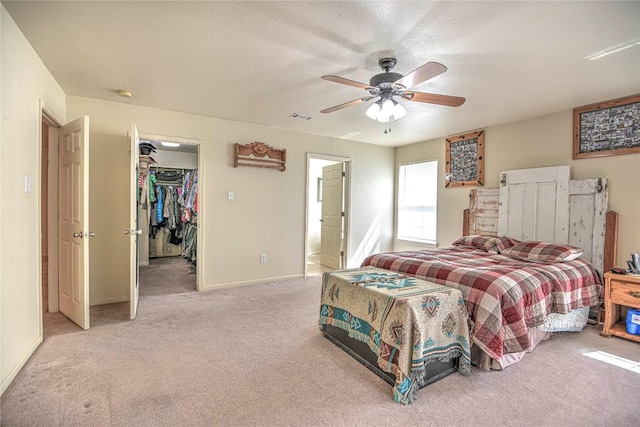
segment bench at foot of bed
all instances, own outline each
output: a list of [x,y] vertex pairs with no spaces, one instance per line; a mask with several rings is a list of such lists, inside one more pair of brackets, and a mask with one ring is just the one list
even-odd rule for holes
[[470,372],[470,349],[467,313],[460,291],[405,275],[373,267],[361,267],[356,269],[328,272],[323,275],[320,315],[319,323],[325,336],[345,350],[386,381],[394,385],[394,400],[407,404],[415,400],[418,389],[457,370],[467,376]]

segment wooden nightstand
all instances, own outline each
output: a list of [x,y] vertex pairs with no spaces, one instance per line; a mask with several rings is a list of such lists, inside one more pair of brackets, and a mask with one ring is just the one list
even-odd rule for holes
[[636,308],[640,308],[640,276],[621,275],[608,272],[605,275],[605,293],[604,297],[605,317],[603,329],[601,335],[605,337],[609,337],[613,335],[635,341],[640,343],[640,335],[633,335],[626,332],[626,319],[621,319],[621,306]]

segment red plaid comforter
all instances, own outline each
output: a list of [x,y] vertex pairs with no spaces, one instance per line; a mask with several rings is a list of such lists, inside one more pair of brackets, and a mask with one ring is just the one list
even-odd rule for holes
[[500,360],[503,354],[524,351],[530,348],[531,344],[528,334],[528,328],[543,324],[548,313],[565,313],[582,307],[598,305],[602,294],[602,282],[591,264],[581,259],[560,263],[541,263],[522,261],[502,255],[479,250],[453,247],[440,249],[376,254],[366,258],[361,265],[369,265],[406,274],[458,289],[462,292],[470,317],[473,322],[472,338],[474,343],[496,360]]

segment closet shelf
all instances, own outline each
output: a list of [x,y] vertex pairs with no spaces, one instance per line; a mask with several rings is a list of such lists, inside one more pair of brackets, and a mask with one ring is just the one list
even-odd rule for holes
[[262,142],[254,142],[247,144],[242,144],[236,143],[234,153],[234,167],[243,166],[276,169],[281,171],[285,171],[286,165],[286,149],[276,149]]

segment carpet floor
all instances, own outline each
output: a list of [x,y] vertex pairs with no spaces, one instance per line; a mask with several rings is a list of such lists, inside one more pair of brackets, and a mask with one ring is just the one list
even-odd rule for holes
[[[128,304],[115,304],[92,308],[92,330],[82,331],[58,313],[48,314],[46,339],[1,398],[2,426],[175,426],[236,425],[369,426],[373,425],[514,426],[637,426],[640,419],[640,344],[625,340],[599,337],[600,326],[587,326],[582,333],[556,333],[520,362],[502,371],[483,372],[476,369],[468,377],[455,373],[418,391],[418,400],[408,407],[394,402],[391,387],[326,339],[318,331],[317,320],[321,277],[306,278],[217,291],[141,296],[137,320],[128,321]],[[608,353],[619,366],[586,356],[594,353],[604,356]]]
[[177,257],[172,257],[150,258],[149,265],[140,267],[139,284],[139,293],[140,297],[149,296],[165,295],[192,292],[197,289],[196,284],[197,276],[196,271],[196,267],[183,258],[179,256]]

